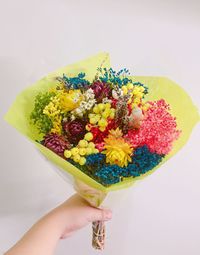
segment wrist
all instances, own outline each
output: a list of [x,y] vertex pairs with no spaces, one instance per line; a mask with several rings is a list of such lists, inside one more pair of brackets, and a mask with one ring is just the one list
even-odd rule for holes
[[71,214],[70,214],[68,209],[61,205],[62,206],[60,206],[56,208],[51,212],[44,217],[44,218],[51,226],[51,230],[54,232],[58,239],[62,238],[63,237],[63,233],[67,234],[67,232],[70,232],[69,223],[73,220],[69,218],[71,218]]

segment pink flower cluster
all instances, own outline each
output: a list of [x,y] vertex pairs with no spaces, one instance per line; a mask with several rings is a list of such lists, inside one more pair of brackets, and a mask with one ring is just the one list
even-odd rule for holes
[[134,147],[142,146],[146,144],[151,152],[155,152],[161,155],[166,154],[170,152],[172,148],[172,144],[179,136],[181,131],[177,130],[176,118],[172,116],[169,112],[169,106],[164,99],[152,102],[149,102],[150,106],[148,110],[146,111],[143,122],[139,130],[129,130],[126,136]]

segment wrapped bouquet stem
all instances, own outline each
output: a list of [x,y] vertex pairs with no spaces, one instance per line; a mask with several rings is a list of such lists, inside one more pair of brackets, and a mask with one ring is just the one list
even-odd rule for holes
[[102,221],[97,221],[92,223],[93,227],[93,231],[92,244],[93,247],[98,250],[102,250],[104,249],[105,241],[105,223]]
[[[95,189],[78,180],[75,180],[74,187],[78,194],[86,200],[91,206],[98,207],[101,205],[107,194],[107,193],[100,190]],[[102,250],[104,249],[105,239],[105,223],[102,221],[97,221],[92,223],[92,245],[95,249]]]
[[[188,140],[193,128],[200,118],[197,110],[188,94],[178,85],[167,78],[161,77],[133,77],[126,68],[116,71],[111,68],[108,53],[101,53],[93,57],[69,66],[60,69],[48,75],[26,89],[18,96],[5,117],[8,122],[33,142],[42,154],[52,163],[56,166],[56,170],[66,178],[70,177],[76,191],[93,206],[99,207],[106,197],[110,196],[110,192],[126,188],[157,170],[165,162],[178,152]],[[103,250],[105,241],[105,226],[103,222],[93,222],[93,230],[92,243],[94,248]]]

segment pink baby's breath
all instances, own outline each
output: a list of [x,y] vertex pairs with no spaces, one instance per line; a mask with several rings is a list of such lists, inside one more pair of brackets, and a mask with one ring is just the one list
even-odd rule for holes
[[176,118],[171,115],[169,111],[169,106],[164,99],[152,102],[149,102],[150,106],[148,110],[146,111],[144,119],[140,129],[136,130],[129,130],[126,138],[130,140],[133,146],[136,147],[144,145],[148,146],[151,152],[155,152],[159,154],[167,154],[171,151],[172,147],[172,143],[179,137],[180,132],[181,131],[177,130]]

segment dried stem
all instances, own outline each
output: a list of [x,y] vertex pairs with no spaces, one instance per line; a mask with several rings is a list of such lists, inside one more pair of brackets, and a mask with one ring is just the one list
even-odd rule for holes
[[104,249],[105,241],[105,223],[102,221],[97,221],[92,223],[93,234],[92,241],[92,245],[95,249],[99,250],[103,250]]

